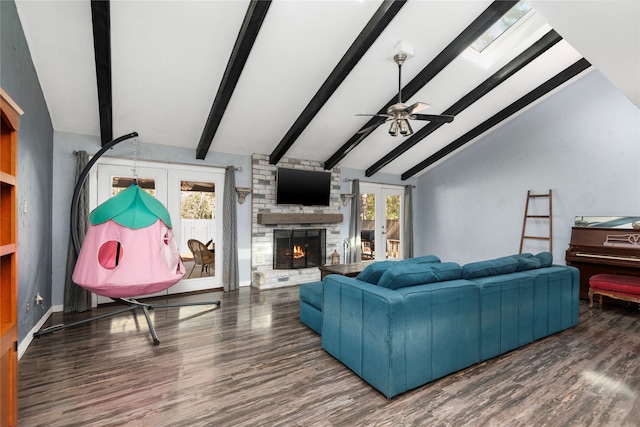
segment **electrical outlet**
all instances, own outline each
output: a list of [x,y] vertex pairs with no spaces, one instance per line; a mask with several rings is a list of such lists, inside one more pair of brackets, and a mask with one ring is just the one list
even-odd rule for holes
[[28,302],[26,302],[25,308],[26,312],[29,312],[30,308],[30,303]]

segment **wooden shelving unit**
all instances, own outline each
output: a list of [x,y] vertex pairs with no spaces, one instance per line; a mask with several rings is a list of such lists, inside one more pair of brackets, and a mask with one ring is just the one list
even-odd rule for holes
[[17,402],[18,398],[17,375],[17,243],[17,147],[19,117],[24,113],[7,94],[4,90],[0,87],[0,107],[1,113],[0,136],[0,375],[2,379],[0,387],[0,426],[17,426]]

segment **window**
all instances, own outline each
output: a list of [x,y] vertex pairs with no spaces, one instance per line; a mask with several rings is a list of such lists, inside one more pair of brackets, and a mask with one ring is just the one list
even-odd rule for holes
[[530,4],[524,1],[519,1],[506,14],[462,53],[462,57],[485,69],[488,69],[513,57],[527,48],[551,29],[545,19],[532,8]]
[[525,1],[520,1],[505,14],[473,43],[470,47],[478,53],[482,52],[493,42],[532,10],[532,6]]

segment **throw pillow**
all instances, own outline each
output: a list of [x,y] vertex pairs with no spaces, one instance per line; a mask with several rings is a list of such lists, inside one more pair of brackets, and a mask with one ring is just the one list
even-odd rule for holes
[[435,274],[428,266],[428,264],[413,264],[409,263],[399,267],[393,267],[385,271],[378,282],[378,286],[391,289],[396,289],[404,287],[435,282],[437,280]]
[[422,256],[411,258],[409,258],[405,260],[406,262],[415,263],[440,263],[441,261],[437,256],[433,255],[428,255],[426,256]]
[[392,289],[444,281],[459,279],[462,273],[462,269],[459,264],[452,262],[446,263],[436,263],[430,264],[408,263],[387,269],[383,274],[377,284],[378,286]]
[[434,273],[438,282],[461,279],[462,275],[462,267],[458,263],[452,262],[446,262],[444,263],[438,263],[430,264],[429,267]]
[[367,282],[376,285],[383,274],[389,268],[397,266],[404,263],[403,261],[378,261],[380,262],[375,262],[369,265],[361,272],[360,272],[356,278],[358,280]]
[[505,274],[516,272],[519,265],[517,260],[512,257],[502,257],[497,259],[481,261],[467,264],[462,267],[462,279],[470,279],[496,275]]
[[542,265],[539,259],[535,258],[533,254],[529,253],[524,253],[520,254],[515,254],[510,256],[518,262],[518,267],[516,271],[524,271],[533,269],[540,268]]
[[542,265],[542,267],[550,267],[553,263],[553,256],[550,252],[546,251],[547,252],[542,252],[535,255],[533,256],[536,258],[540,260]]

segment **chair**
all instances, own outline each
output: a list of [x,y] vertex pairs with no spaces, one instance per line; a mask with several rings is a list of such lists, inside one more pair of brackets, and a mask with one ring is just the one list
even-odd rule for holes
[[370,242],[366,241],[362,241],[361,244],[361,257],[363,260],[367,259],[374,259],[375,255],[373,250],[372,250]]
[[195,239],[189,239],[187,243],[189,248],[193,255],[194,260],[194,264],[187,278],[190,278],[193,271],[197,265],[201,265],[201,276],[205,271],[210,272],[210,267],[213,268],[215,257],[213,252],[209,250],[205,244]]

